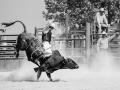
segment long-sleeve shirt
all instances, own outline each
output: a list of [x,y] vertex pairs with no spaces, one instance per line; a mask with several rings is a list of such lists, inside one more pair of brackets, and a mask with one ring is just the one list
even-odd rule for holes
[[99,38],[97,44],[98,49],[108,49],[109,45],[109,41],[110,41],[117,35],[115,34],[109,37],[103,38]]
[[100,12],[97,12],[95,18],[95,23],[99,26],[101,26],[101,24],[105,24],[108,25],[108,22],[106,17],[105,14],[101,15]]
[[100,49],[108,49],[108,42],[109,42],[108,38],[100,38],[97,43],[97,45],[99,48]]
[[44,52],[45,56],[49,56],[53,54],[52,53],[51,45],[48,41],[44,41],[43,43],[43,47],[45,50],[45,54]]

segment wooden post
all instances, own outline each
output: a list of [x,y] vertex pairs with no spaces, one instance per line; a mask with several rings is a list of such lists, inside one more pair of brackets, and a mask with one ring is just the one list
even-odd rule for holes
[[68,9],[65,14],[66,16],[66,29],[67,37],[68,39],[69,27],[69,18]]
[[86,59],[88,62],[90,55],[90,23],[87,22],[86,25]]
[[94,35],[95,31],[96,31],[96,27],[94,22],[92,22],[91,25],[90,35],[91,39],[90,38],[91,44],[92,47],[93,45],[94,39],[93,41],[94,37],[93,39]]
[[38,31],[36,27],[35,28],[35,34],[36,38],[38,34]]

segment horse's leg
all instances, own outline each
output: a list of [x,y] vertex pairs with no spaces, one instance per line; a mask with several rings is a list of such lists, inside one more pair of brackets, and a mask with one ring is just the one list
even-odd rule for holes
[[51,77],[51,74],[47,72],[46,73],[50,81],[53,81]]

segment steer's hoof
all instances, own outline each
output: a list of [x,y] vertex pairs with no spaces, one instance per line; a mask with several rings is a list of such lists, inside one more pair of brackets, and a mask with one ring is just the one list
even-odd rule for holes
[[51,80],[50,78],[50,82],[53,82],[52,78]]

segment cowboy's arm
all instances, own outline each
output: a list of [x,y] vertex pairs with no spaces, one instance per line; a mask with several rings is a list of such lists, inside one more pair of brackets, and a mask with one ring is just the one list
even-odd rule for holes
[[112,35],[113,36],[108,37],[108,41],[110,41],[114,38],[116,37],[116,33]]
[[105,15],[104,16],[103,18],[105,23],[108,27],[108,21]]
[[[99,31],[102,31],[101,30],[101,25],[99,15],[97,12],[96,16],[96,20],[98,25]],[[100,33],[102,32],[98,32]]]

